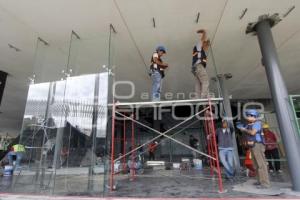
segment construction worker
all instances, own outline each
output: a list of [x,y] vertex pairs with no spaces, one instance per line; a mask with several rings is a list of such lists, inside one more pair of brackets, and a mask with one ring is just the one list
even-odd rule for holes
[[251,148],[251,153],[253,157],[254,164],[257,174],[258,182],[255,183],[259,189],[265,189],[270,187],[270,183],[267,164],[265,157],[265,145],[264,138],[262,130],[262,126],[261,121],[258,120],[259,114],[260,113],[256,110],[254,109],[250,109],[245,111],[247,123],[248,124],[244,125],[241,124],[236,127],[239,129],[243,132],[247,134],[247,143],[249,148]]
[[[266,148],[265,154],[269,164],[269,172],[273,173],[274,171],[274,170],[279,173],[282,173],[282,171],[280,168],[280,161],[277,160],[280,159],[279,154],[276,134],[269,130],[269,126],[266,122],[263,126],[263,131],[265,140]],[[275,164],[275,168],[274,169],[273,163],[271,159],[275,159],[274,164]]]
[[20,163],[22,159],[25,152],[25,147],[23,145],[19,144],[16,144],[12,146],[11,149],[7,155],[8,156],[9,164],[9,165],[13,166],[13,157],[16,156],[16,163],[15,168],[19,168],[20,167]]
[[246,150],[246,154],[244,162],[244,164],[247,169],[247,176],[250,177],[254,177],[256,176],[256,172],[254,167],[252,159],[251,151],[248,147]]
[[149,162],[151,160],[155,160],[155,153],[158,143],[157,141],[150,143],[148,147],[149,157]]
[[164,71],[168,66],[168,64],[163,62],[161,58],[165,53],[166,55],[166,48],[163,46],[159,46],[156,48],[156,52],[154,52],[151,58],[150,74],[152,79],[152,101],[160,101],[161,94],[161,90],[162,80],[163,79],[165,75]]
[[218,140],[218,144],[219,154],[221,162],[225,169],[226,178],[229,179],[233,179],[234,175],[235,175],[234,162],[234,154],[233,150],[234,150],[233,146],[232,137],[233,130],[232,127],[228,127],[228,124],[226,120],[223,120],[222,123],[222,127],[217,129],[216,133]]
[[202,29],[201,29],[196,32],[199,34],[199,39],[198,43],[194,46],[192,56],[193,56],[192,63],[192,72],[195,77],[196,82],[195,83],[195,90],[196,98],[207,98],[209,89],[209,78],[206,70],[207,58],[207,52],[210,45],[210,41],[207,38],[206,34],[206,30]]
[[[189,142],[190,147],[195,148],[193,149],[198,149],[199,143],[198,139],[196,138],[192,135],[190,135]],[[197,153],[194,151],[192,151],[192,155],[194,159],[197,157]]]

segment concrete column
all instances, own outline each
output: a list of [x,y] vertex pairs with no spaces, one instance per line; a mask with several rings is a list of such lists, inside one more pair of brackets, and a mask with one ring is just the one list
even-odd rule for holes
[[270,17],[266,15],[260,17],[258,21],[254,25],[254,27],[252,23],[253,31],[257,33],[259,43],[267,76],[273,99],[275,105],[275,109],[277,117],[282,139],[286,153],[287,160],[293,187],[293,191],[300,191],[300,172],[299,168],[300,164],[300,154],[299,147],[300,143],[296,128],[293,123],[293,117],[291,107],[289,103],[288,94],[287,89],[285,83],[281,74],[279,61],[272,35],[271,30],[271,26],[273,26],[280,21],[279,17],[276,14]]
[[232,138],[234,149],[234,162],[236,171],[239,172],[240,170],[240,161],[239,157],[237,144],[236,140],[236,136],[233,123],[232,117],[232,113],[230,100],[227,88],[226,89],[225,76],[222,74],[217,75],[219,82],[223,100],[223,106],[225,113],[224,117],[225,116],[227,120],[229,127],[232,127],[233,129]]

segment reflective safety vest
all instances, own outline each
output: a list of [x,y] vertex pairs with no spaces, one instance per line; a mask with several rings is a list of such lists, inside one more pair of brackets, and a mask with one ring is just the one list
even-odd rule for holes
[[25,147],[24,146],[20,144],[15,144],[17,145],[13,145],[14,152],[25,152]]

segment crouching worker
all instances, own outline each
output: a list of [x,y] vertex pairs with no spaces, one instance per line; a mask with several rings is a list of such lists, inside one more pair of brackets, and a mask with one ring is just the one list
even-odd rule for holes
[[258,120],[259,114],[255,109],[251,109],[246,111],[246,116],[247,124],[245,125],[240,124],[236,127],[239,129],[243,132],[247,134],[247,142],[248,146],[251,150],[251,153],[253,157],[254,164],[257,174],[258,182],[254,184],[257,185],[257,188],[262,189],[268,188],[270,187],[270,183],[267,164],[265,157],[265,149],[264,138],[262,130],[262,126],[261,121]]
[[136,173],[141,174],[143,173],[143,168],[141,167],[143,167],[142,163],[141,158],[140,156],[136,156],[132,154],[129,159],[127,163],[128,167],[128,168],[130,171],[131,177],[133,177]]
[[8,154],[7,154],[9,162],[9,165],[13,166],[13,159],[14,155],[16,157],[16,161],[15,168],[19,168],[20,166],[21,161],[25,152],[25,148],[24,146],[20,144],[15,144],[17,145],[13,145],[10,150]]

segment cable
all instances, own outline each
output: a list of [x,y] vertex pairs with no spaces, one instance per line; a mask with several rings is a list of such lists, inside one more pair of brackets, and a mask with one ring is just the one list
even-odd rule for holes
[[124,17],[121,11],[117,2],[115,1],[117,0],[115,0],[113,1],[115,5],[122,20],[126,28],[133,43],[135,47],[136,48],[139,55],[141,59],[144,64],[146,71],[147,74],[148,72],[148,67],[142,54],[138,46],[136,41],[135,40],[133,35]]

